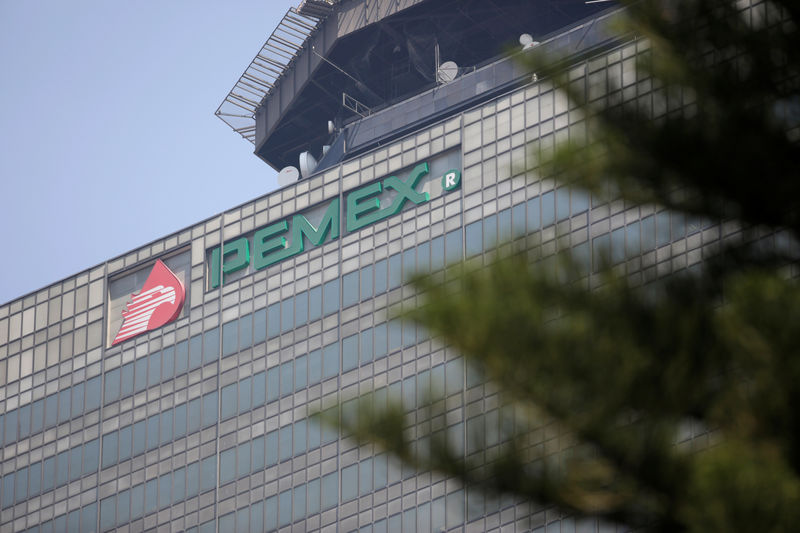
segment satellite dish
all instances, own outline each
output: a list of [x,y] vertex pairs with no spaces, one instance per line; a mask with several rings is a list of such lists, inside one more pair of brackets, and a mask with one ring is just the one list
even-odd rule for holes
[[277,179],[279,186],[283,187],[299,180],[300,174],[297,168],[292,166],[287,166],[280,171]]
[[532,36],[528,33],[520,35],[519,41],[523,48],[523,50],[529,49],[541,43],[537,42],[539,41],[534,41]]
[[317,162],[315,158],[307,151],[300,153],[299,160],[300,173],[303,178],[309,178],[317,166]]
[[442,64],[441,64],[437,72],[437,81],[440,83],[447,83],[453,81],[457,77],[459,69],[458,65],[453,61],[448,61]]

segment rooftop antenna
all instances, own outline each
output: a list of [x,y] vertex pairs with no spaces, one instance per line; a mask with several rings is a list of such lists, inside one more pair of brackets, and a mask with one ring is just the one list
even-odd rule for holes
[[459,68],[457,64],[453,61],[447,61],[439,66],[437,73],[437,82],[442,84],[451,82],[458,76]]
[[299,180],[300,174],[297,168],[293,166],[287,166],[282,169],[279,173],[277,179],[279,186],[283,187],[293,183]]
[[524,33],[519,38],[519,42],[522,46],[522,50],[527,50],[532,48],[540,44],[540,42],[534,40],[530,34]]
[[318,163],[309,151],[304,151],[299,156],[300,175],[305,179],[310,177],[316,168]]

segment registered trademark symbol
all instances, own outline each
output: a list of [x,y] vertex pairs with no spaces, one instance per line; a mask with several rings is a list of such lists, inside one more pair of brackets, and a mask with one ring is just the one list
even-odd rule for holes
[[461,179],[461,174],[459,170],[451,170],[446,172],[442,178],[442,186],[445,191],[450,191],[455,189],[459,187]]

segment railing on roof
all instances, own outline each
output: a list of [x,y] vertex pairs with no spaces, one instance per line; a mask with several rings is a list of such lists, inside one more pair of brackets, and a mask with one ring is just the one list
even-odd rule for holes
[[255,57],[217,109],[214,114],[244,138],[254,144],[256,135],[255,112],[296,57],[322,20],[331,13],[337,0],[304,0],[298,9],[290,8]]

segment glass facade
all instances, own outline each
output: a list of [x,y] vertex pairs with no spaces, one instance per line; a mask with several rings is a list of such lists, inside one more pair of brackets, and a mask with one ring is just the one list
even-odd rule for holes
[[[495,389],[470,375],[461,358],[422,329],[388,318],[393,304],[414,303],[415,294],[402,282],[410,272],[441,268],[447,261],[482,256],[498,242],[520,239],[541,243],[545,254],[569,247],[583,260],[588,284],[601,261],[609,260],[638,282],[697,266],[717,241],[736,237],[741,228],[685,218],[656,208],[597,202],[588,193],[517,171],[536,166],[527,145],[538,140],[545,149],[564,139],[586,135],[581,115],[544,81],[511,92],[311,177],[0,307],[0,440],[3,444],[0,490],[0,530],[37,532],[122,530],[253,531],[557,531],[561,532],[614,530],[593,521],[580,521],[509,498],[487,499],[449,479],[413,472],[371,446],[360,447],[307,417],[310,412],[374,389],[377,401],[400,397],[410,409],[432,389],[447,394],[447,431],[465,447],[468,427],[476,418],[494,425],[503,417]],[[209,291],[207,262],[211,248],[339,197],[359,187],[440,155],[456,153],[462,172],[461,187],[359,230],[341,236],[262,270],[244,272]],[[112,324],[119,325],[120,295],[137,289],[121,281],[162,257],[172,257],[188,290],[186,308],[177,320],[157,330],[108,348]],[[633,41],[575,65],[570,76],[595,98],[636,99],[655,117],[693,105],[679,94],[666,94],[635,74],[635,59],[647,46]],[[543,431],[542,444],[556,451],[570,445]]]

